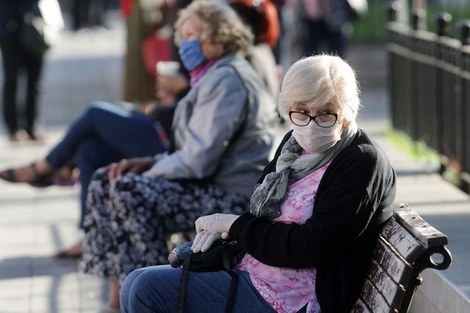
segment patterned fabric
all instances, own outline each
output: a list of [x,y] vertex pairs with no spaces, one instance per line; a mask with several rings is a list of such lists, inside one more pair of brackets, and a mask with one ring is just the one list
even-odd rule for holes
[[[297,312],[307,304],[307,313],[320,313],[320,308],[315,292],[316,268],[311,268],[295,269],[274,267],[266,265],[258,261],[248,253],[237,267],[248,272],[255,287],[267,302],[278,312]],[[313,211],[314,201],[320,180],[331,162],[331,161],[319,169],[290,185],[287,190],[285,198],[281,205],[282,215],[272,220],[287,223],[294,223],[303,224],[312,215]]]
[[196,219],[202,215],[217,213],[225,213],[240,214],[248,210],[249,198],[244,195],[228,191],[214,184],[205,184],[188,181],[171,181],[158,177],[151,177],[135,174],[127,174],[119,177],[110,186],[107,173],[104,169],[100,169],[95,174],[90,184],[87,203],[87,212],[84,225],[85,235],[83,246],[83,257],[79,265],[80,271],[101,277],[115,279],[122,282],[127,274],[135,269],[148,266],[168,263],[167,234],[173,232],[192,230]]

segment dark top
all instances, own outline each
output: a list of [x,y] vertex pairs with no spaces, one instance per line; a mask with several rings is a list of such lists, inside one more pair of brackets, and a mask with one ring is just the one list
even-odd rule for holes
[[23,14],[26,10],[31,9],[38,11],[37,4],[38,0],[0,0],[0,41],[10,41],[17,40],[18,36],[18,32],[21,27],[23,23]]
[[[230,235],[237,240],[239,246],[261,262],[273,266],[296,268],[317,267],[316,294],[323,313],[334,313],[349,312],[360,292],[375,244],[383,224],[393,215],[393,206],[396,190],[396,180],[395,173],[386,155],[363,131],[359,130],[351,144],[341,152],[331,163],[320,182],[315,200],[313,216],[303,224],[272,222],[267,218],[255,218],[251,213],[245,213],[235,221],[230,230]],[[274,160],[267,166],[261,180],[268,173],[273,171],[283,143],[292,135],[290,131],[284,138],[276,153]]]

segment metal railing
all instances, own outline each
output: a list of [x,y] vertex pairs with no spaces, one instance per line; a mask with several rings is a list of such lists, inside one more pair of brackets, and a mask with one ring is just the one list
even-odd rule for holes
[[396,21],[396,7],[391,5],[386,24],[390,98],[393,128],[406,134],[413,140],[423,142],[430,148],[438,153],[441,158],[441,173],[451,168],[459,177],[459,186],[468,192],[470,183],[470,26],[470,20],[462,20],[456,24],[459,29],[460,39],[452,38],[446,34],[452,18],[448,13],[442,13],[436,16],[436,34],[423,28],[423,22],[424,14],[419,11],[413,12],[410,25]]

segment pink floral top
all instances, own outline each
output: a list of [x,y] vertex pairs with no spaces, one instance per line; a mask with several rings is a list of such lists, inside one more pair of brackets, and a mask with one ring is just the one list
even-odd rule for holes
[[[298,269],[274,267],[264,264],[258,261],[247,253],[240,263],[237,268],[248,272],[255,287],[264,299],[278,312],[297,312],[307,304],[307,313],[320,313],[320,309],[315,292],[316,268],[306,268]],[[273,220],[287,223],[294,223],[303,224],[312,215],[314,200],[321,178],[331,162],[289,186],[287,190],[285,199],[281,205],[282,215]]]

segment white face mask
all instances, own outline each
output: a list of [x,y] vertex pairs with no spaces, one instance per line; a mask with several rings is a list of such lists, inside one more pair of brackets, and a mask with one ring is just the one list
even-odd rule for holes
[[335,145],[337,141],[339,141],[341,137],[341,123],[337,123],[333,126],[329,128],[325,128],[319,127],[313,120],[306,126],[302,127],[292,124],[293,130],[293,135],[299,145],[305,150],[313,154],[321,153],[325,151]]

